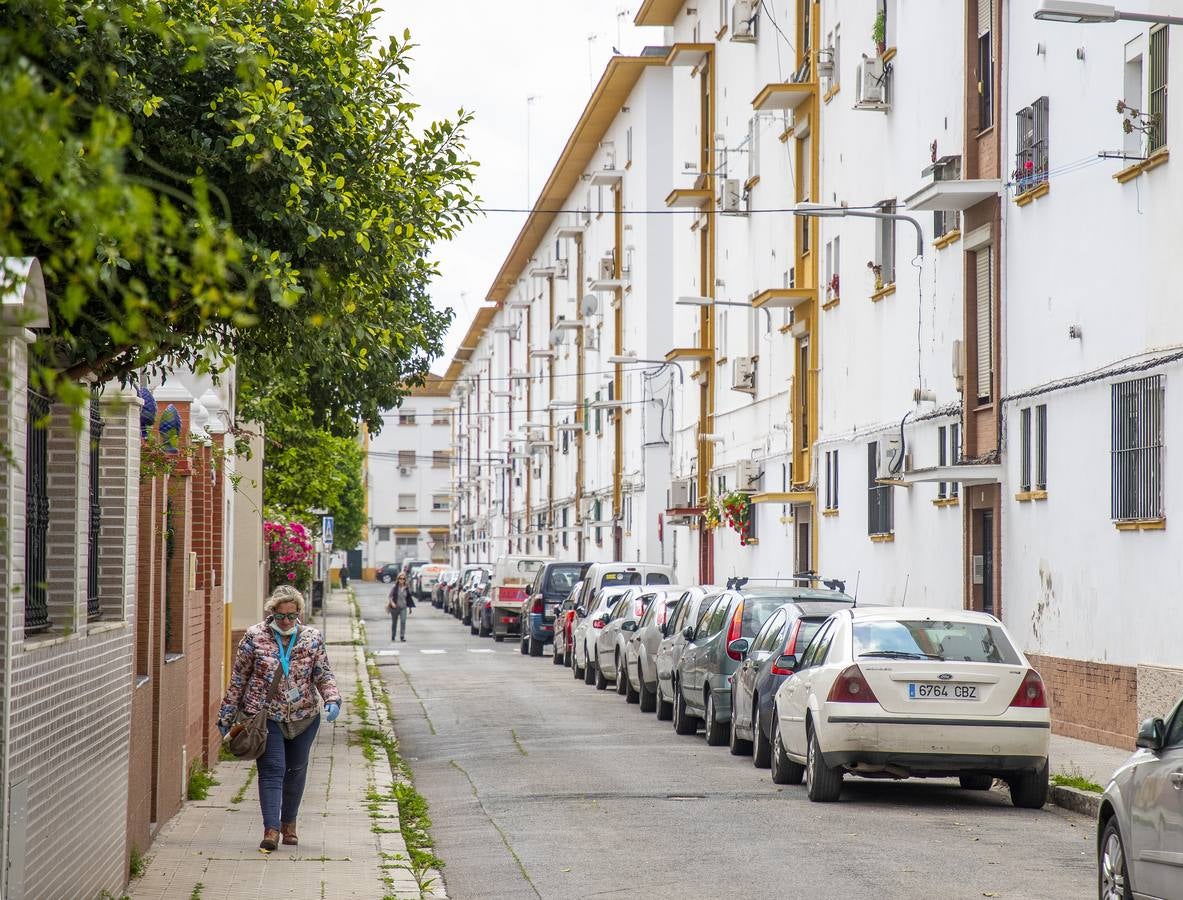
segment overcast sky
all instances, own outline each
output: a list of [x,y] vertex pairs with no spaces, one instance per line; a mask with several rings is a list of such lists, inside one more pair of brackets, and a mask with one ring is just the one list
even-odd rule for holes
[[[414,101],[422,105],[416,116],[422,128],[432,119],[453,118],[461,106],[476,116],[467,133],[469,154],[481,163],[475,187],[485,206],[528,210],[549,173],[615,46],[626,54],[637,53],[645,43],[661,41],[661,30],[637,28],[631,23],[640,0],[462,0],[456,3],[386,0],[380,30],[399,35],[408,27],[416,44],[409,77]],[[470,224],[458,239],[437,249],[442,276],[434,282],[433,299],[438,307],[452,307],[457,313],[443,356],[432,368],[442,374],[525,220],[525,214],[491,213]],[[527,108],[530,112],[527,154]]]

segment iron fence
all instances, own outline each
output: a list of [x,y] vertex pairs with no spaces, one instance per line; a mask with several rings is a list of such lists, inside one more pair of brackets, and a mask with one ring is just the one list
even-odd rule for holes
[[47,539],[49,515],[48,476],[48,432],[46,423],[49,412],[49,401],[47,397],[30,388],[28,392],[26,463],[25,634],[46,631],[51,625],[48,609],[47,573]]

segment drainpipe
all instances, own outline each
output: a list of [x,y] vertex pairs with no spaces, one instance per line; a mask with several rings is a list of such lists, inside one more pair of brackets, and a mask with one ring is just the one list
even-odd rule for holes
[[[584,335],[585,327],[576,329],[576,401],[575,422],[582,426],[576,433],[575,523],[579,528],[577,535],[577,552],[579,561],[585,559],[585,537],[583,527],[583,518],[584,455],[586,422],[585,403],[585,374]],[[576,283],[582,291],[584,283],[584,248],[582,235],[577,235],[576,239]],[[582,308],[582,302],[579,302],[578,322],[585,326]]]
[[[551,404],[555,398],[554,359],[549,357],[545,361],[548,367],[548,397],[549,427],[548,438],[550,445],[547,450],[548,464],[547,509],[547,520],[549,524],[548,545],[548,555],[553,557],[555,553],[555,535],[556,519],[554,507],[554,492],[555,482],[554,471],[556,448],[556,437],[554,421],[555,412]],[[548,336],[555,326],[555,293],[554,276],[549,276],[547,281],[548,287]]]
[[[623,509],[622,494],[623,440],[623,407],[613,409],[614,423],[613,502],[613,559],[619,561],[623,554]],[[623,234],[622,185],[619,181],[614,188],[614,233],[613,278],[619,281],[622,275]],[[623,354],[623,288],[615,288],[614,334],[614,354],[618,357]],[[622,403],[623,389],[623,365],[619,362],[614,365],[614,401]]]

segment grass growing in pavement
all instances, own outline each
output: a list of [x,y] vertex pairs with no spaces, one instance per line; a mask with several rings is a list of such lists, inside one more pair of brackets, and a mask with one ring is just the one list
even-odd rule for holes
[[133,845],[130,851],[129,876],[132,880],[140,878],[143,875],[146,868],[146,859],[138,848]]
[[204,884],[201,882],[196,883],[191,892],[189,900],[201,900],[204,889]]
[[190,769],[187,793],[188,800],[192,801],[203,800],[208,797],[209,789],[219,783],[212,772],[196,761]]
[[1104,793],[1104,787],[1080,775],[1065,775],[1055,774],[1051,776],[1051,781],[1058,786],[1070,787],[1079,790],[1095,793]]
[[231,804],[238,804],[242,802],[245,797],[246,792],[256,776],[256,768],[252,766],[248,771],[248,775],[247,779],[244,783],[230,800]]

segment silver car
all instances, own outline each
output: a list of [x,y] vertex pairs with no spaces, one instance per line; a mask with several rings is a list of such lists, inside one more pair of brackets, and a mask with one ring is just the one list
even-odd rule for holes
[[657,683],[657,716],[659,720],[670,720],[673,715],[673,702],[676,696],[673,679],[687,641],[684,635],[685,628],[696,628],[710,601],[715,599],[723,589],[713,586],[697,586],[689,589],[683,594],[665,626],[656,657]]
[[1136,740],[1137,751],[1114,773],[1103,795],[1097,823],[1098,876],[1099,896],[1104,900],[1180,900],[1183,896],[1183,701],[1179,702],[1165,721],[1160,718],[1146,719],[1140,726]]
[[641,712],[654,712],[657,705],[657,677],[656,660],[659,644],[664,636],[663,629],[679,600],[688,588],[680,586],[660,587],[654,591],[654,600],[648,604],[645,614],[625,646],[626,685],[625,690],[627,702],[639,702]]
[[629,586],[603,587],[594,597],[591,608],[577,607],[572,631],[573,653],[573,674],[576,679],[582,678],[586,684],[593,684],[597,678],[594,663],[595,645],[599,630],[606,624],[605,614],[614,607],[621,595],[630,590]]
[[595,660],[597,689],[604,690],[610,682],[617,686],[617,693],[624,694],[627,679],[620,677],[627,639],[635,630],[637,624],[654,597],[652,590],[641,586],[634,586],[623,594],[608,614],[596,638]]

